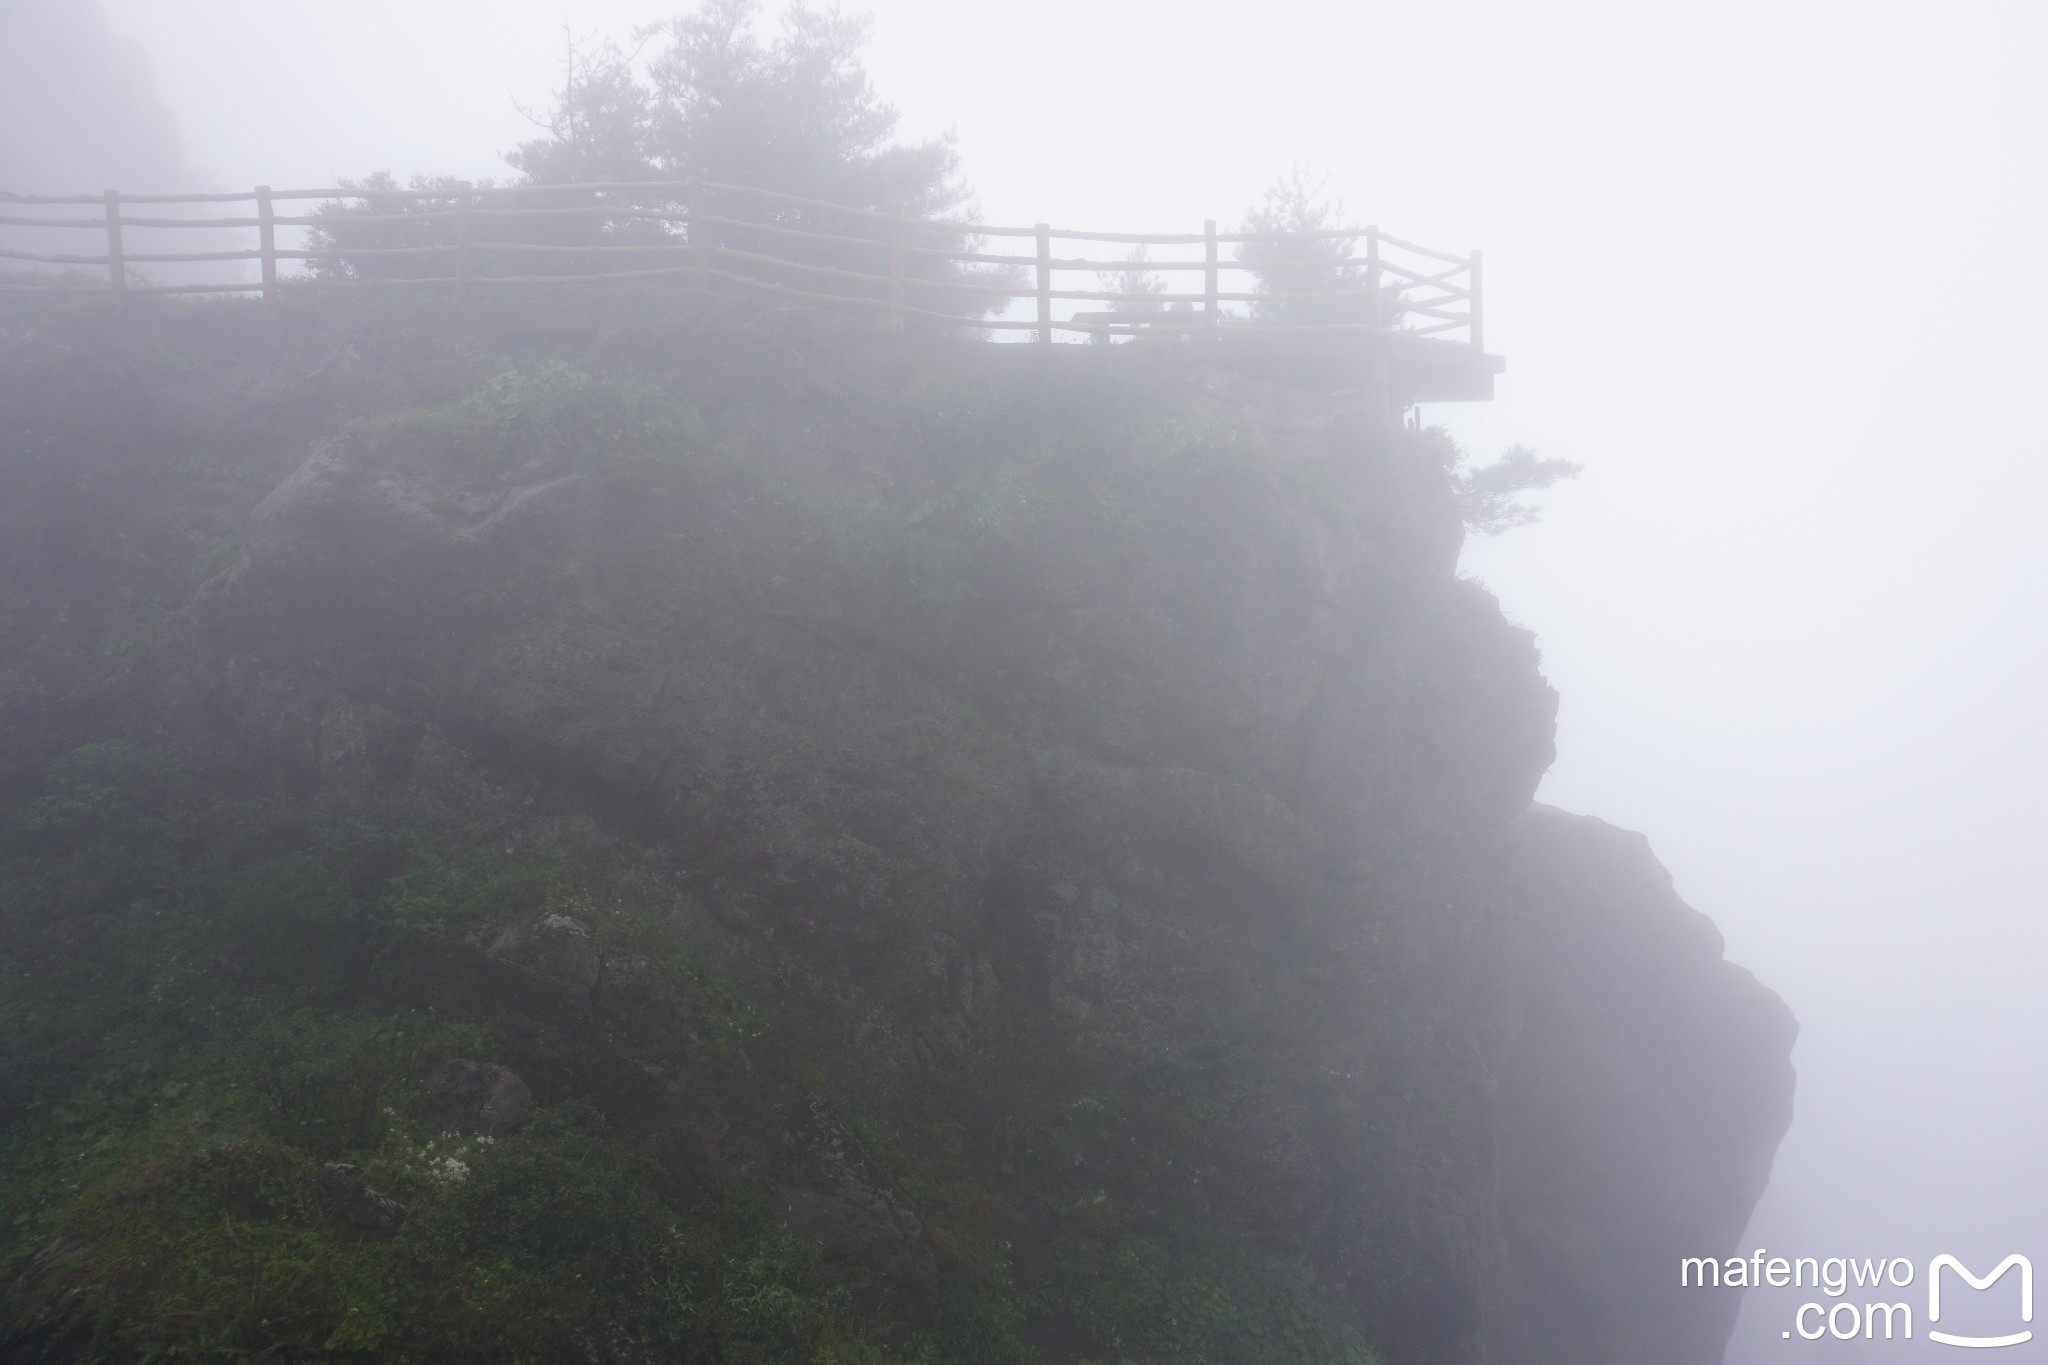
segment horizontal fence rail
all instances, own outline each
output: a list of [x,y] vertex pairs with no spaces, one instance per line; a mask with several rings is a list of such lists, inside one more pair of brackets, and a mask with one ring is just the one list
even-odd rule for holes
[[[694,181],[499,186],[450,182],[410,187],[256,188],[247,193],[50,195],[0,192],[0,294],[258,294],[273,303],[287,293],[337,287],[452,290],[458,297],[505,286],[672,280],[701,289],[734,288],[876,311],[899,330],[909,322],[1032,334],[1046,344],[1062,331],[1101,340],[1142,333],[1199,335],[1225,327],[1285,332],[1395,332],[1483,349],[1482,256],[1439,251],[1368,227],[1287,233],[1221,232],[1212,219],[1197,233],[1119,233],[920,218],[744,186]],[[160,267],[237,267],[234,278],[166,282],[156,277]],[[205,233],[214,250],[153,250],[147,233],[176,233],[175,246]],[[96,251],[33,249],[55,235],[93,233]],[[244,211],[184,213],[194,206],[250,206]],[[311,200],[313,212],[279,211]]]

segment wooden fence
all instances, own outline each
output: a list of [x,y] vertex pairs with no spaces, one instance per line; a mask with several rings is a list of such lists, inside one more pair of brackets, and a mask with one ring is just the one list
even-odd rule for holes
[[[898,330],[911,321],[999,331],[1029,331],[1046,344],[1060,331],[1106,338],[1139,331],[1199,334],[1224,327],[1296,332],[1394,331],[1483,350],[1482,257],[1441,252],[1370,228],[1297,233],[1229,233],[1206,221],[1200,233],[1116,233],[922,219],[751,188],[695,180],[546,186],[446,185],[275,190],[263,185],[247,193],[48,195],[0,192],[0,217],[0,261],[73,268],[61,275],[0,274],[0,292],[110,295],[258,293],[273,304],[286,294],[325,287],[446,289],[461,297],[500,287],[668,279],[703,288],[743,288],[879,312]],[[204,251],[149,251],[134,233],[170,231],[240,233],[243,245]],[[152,283],[148,267],[253,262],[255,277],[196,283]],[[23,230],[96,234],[95,254],[19,249]],[[162,206],[252,205],[237,216],[166,216]],[[1104,244],[1137,252],[1121,260],[1073,254],[1067,243]],[[1026,244],[1025,251],[986,250],[989,239]],[[311,214],[279,211],[303,201],[319,201]],[[1097,288],[1074,287],[1074,275],[1091,273]],[[105,270],[105,280],[78,279],[80,269]],[[572,274],[527,263],[561,260]],[[67,216],[89,205],[99,216]]]

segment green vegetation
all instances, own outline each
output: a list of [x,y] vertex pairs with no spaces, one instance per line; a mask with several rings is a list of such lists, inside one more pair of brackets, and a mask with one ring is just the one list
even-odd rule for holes
[[[1113,1099],[1075,1100],[1042,1142],[1016,1127],[999,1164],[1026,1178],[1060,1226],[1057,1271],[1035,1286],[1017,1282],[983,1161],[955,1130],[907,1142],[879,1118],[848,1122],[847,1134],[878,1168],[896,1171],[939,1249],[947,1289],[932,1322],[876,1317],[744,1181],[679,1201],[643,1135],[620,1130],[587,1098],[544,1103],[525,1127],[497,1140],[436,1134],[422,1116],[421,1078],[444,1057],[509,1058],[491,1023],[423,1012],[392,1001],[379,974],[397,944],[454,941],[537,905],[585,914],[611,949],[665,952],[707,1038],[776,1056],[760,1006],[684,952],[653,918],[603,904],[556,866],[495,866],[488,856],[386,825],[291,815],[224,795],[156,752],[103,742],[78,747],[13,789],[0,856],[5,935],[0,1030],[10,1045],[0,1156],[0,1329],[24,1360],[228,1359],[268,1352],[296,1360],[557,1361],[627,1346],[665,1360],[854,1362],[1036,1359],[1017,1335],[1028,1321],[1061,1321],[1097,1361],[1365,1362],[1374,1358],[1321,1304],[1299,1266],[1221,1244],[1193,1250],[1060,1177],[1070,1153],[1090,1152],[1113,1181],[1135,1131],[1192,1137],[1212,1114],[1174,1112],[1218,1099],[1182,1077],[1125,1111]],[[344,1163],[406,1212],[395,1229],[354,1224],[326,1163]],[[1176,1147],[1153,1140],[1137,1160],[1156,1171]]]
[[1063,1248],[1060,1282],[1076,1319],[1089,1338],[1108,1351],[1181,1361],[1241,1362],[1245,1365],[1279,1365],[1307,1361],[1339,1365],[1375,1365],[1378,1359],[1349,1326],[1333,1320],[1310,1278],[1295,1264],[1251,1252],[1232,1242],[1201,1248],[1158,1236],[1116,1240],[1076,1239]]
[[[601,1345],[591,1333],[690,1359],[888,1361],[851,1310],[848,1288],[825,1282],[815,1250],[777,1226],[759,1195],[735,1186],[683,1204],[668,1198],[644,1143],[577,1098],[541,1106],[530,1123],[500,1140],[433,1133],[422,1117],[420,1079],[440,1059],[505,1055],[488,1024],[405,1009],[380,991],[378,960],[400,941],[438,940],[535,902],[585,908],[559,868],[490,869],[474,852],[456,856],[391,827],[286,816],[220,794],[158,754],[120,744],[89,744],[59,758],[8,807],[0,882],[7,909],[0,1034],[9,1040],[4,1138],[0,1138],[0,1234],[5,1338],[24,1359],[145,1360],[169,1351],[204,1360],[280,1351],[291,1360],[552,1361]],[[337,1208],[328,1164],[339,1161],[408,1210],[400,1227],[367,1232]],[[614,916],[606,937],[649,939],[651,926]]]
[[647,384],[596,378],[583,368],[558,359],[541,359],[492,373],[455,403],[400,412],[356,424],[356,433],[386,443],[405,442],[414,454],[459,470],[515,467],[529,459],[582,466],[631,462],[673,462],[709,440],[701,421],[689,405]]
[[[691,893],[623,874],[620,847],[511,853],[486,811],[419,811],[375,792],[337,803],[68,724],[34,732],[0,754],[0,1348],[24,1362],[139,1360],[913,1362],[1070,1360],[1090,1365],[1376,1360],[1293,1244],[1256,1228],[1260,1195],[1217,1174],[1216,1136],[1275,1102],[1245,1028],[1182,1042],[1132,1077],[1030,1032],[957,1033],[918,1087],[877,1095],[841,1079],[850,1044],[815,1022],[815,982],[770,952],[727,952],[684,930]],[[1137,552],[1214,514],[1187,482],[1236,475],[1265,457],[1223,403],[1190,409],[1169,379],[1077,368],[1054,406],[1027,369],[901,386],[863,414],[901,480],[877,493],[860,465],[808,466],[803,443],[741,445],[745,415],[700,410],[656,383],[601,377],[557,358],[469,355],[436,399],[353,420],[348,438],[454,477],[595,474],[638,492],[744,505],[790,571],[896,603],[949,604],[973,555],[1034,545],[1057,557]],[[699,1167],[596,1066],[632,1031],[692,1051],[691,1085],[715,1092],[739,1150],[829,1149],[912,1214],[937,1268],[928,1296],[799,1233],[784,1218],[785,1170]],[[507,927],[549,913],[584,924],[609,964],[602,1013],[546,1018],[460,974]],[[508,1066],[532,1081],[538,1103],[524,1124],[494,1137],[437,1127],[427,1079],[451,1059]],[[378,712],[363,723],[368,767],[399,770],[427,727],[423,717]],[[185,478],[241,478],[200,461]]]

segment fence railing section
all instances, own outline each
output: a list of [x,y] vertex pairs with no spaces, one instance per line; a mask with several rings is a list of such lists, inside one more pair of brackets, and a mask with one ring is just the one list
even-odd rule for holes
[[[1034,334],[1043,343],[1066,331],[1102,339],[1133,332],[1201,333],[1226,327],[1281,331],[1393,331],[1484,349],[1482,256],[1438,251],[1368,227],[1300,233],[1222,232],[1212,219],[1197,233],[1115,233],[926,219],[706,181],[538,186],[446,184],[407,188],[361,186],[200,194],[0,195],[0,262],[68,270],[0,273],[0,293],[255,294],[274,302],[288,293],[332,287],[446,289],[459,296],[510,286],[672,279],[701,288],[743,288],[876,311],[898,329],[913,322]],[[206,250],[150,250],[149,232],[189,246],[195,233],[236,234],[237,244]],[[63,233],[94,235],[95,252],[30,250]],[[189,279],[194,266],[233,278]],[[183,279],[161,280],[162,266],[185,271]]]

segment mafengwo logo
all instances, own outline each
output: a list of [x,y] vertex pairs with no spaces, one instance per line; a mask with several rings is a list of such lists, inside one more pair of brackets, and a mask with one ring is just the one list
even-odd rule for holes
[[[1760,1248],[1750,1258],[1684,1258],[1681,1262],[1681,1288],[1814,1288],[1823,1299],[1800,1304],[1782,1338],[1810,1341],[1915,1340],[1914,1301],[1918,1295],[1897,1295],[1925,1278],[1925,1341],[1973,1350],[2018,1346],[2033,1340],[2033,1271],[2029,1257],[2012,1253],[1981,1277],[1952,1253],[1937,1254],[1927,1263],[1924,1278],[1907,1257],[1868,1259],[1769,1256]],[[1990,1291],[2017,1270],[2017,1303],[2009,1305],[2010,1291],[2000,1288],[2002,1308],[1967,1313],[1973,1332],[1942,1330],[1945,1279],[1952,1285],[1946,1301],[1952,1327],[1956,1322],[1959,1290]],[[1982,1331],[1985,1311],[2002,1313],[2013,1331]]]

